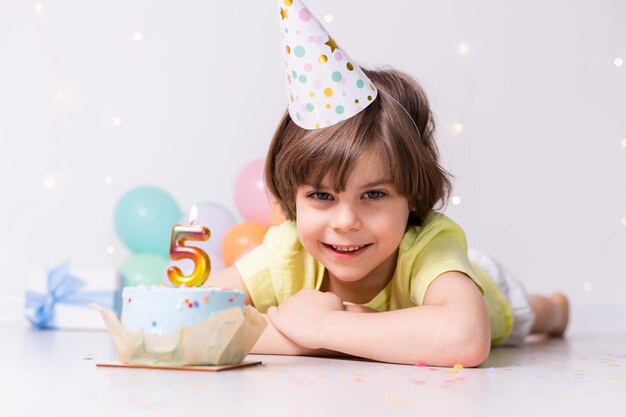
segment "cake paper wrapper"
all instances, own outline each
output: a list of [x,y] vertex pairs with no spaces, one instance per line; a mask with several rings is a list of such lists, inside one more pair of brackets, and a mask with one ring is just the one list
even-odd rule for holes
[[224,365],[241,363],[259,338],[267,325],[266,321],[256,309],[247,305],[244,312],[236,307],[225,310],[190,327],[183,326],[177,332],[167,335],[155,335],[145,334],[143,330],[134,333],[126,330],[113,311],[94,304],[93,307],[100,311],[104,322],[114,342],[118,360],[123,363],[145,364],[200,365]]

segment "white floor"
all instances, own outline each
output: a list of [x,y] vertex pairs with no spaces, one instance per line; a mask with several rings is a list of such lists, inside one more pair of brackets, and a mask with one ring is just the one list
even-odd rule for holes
[[218,373],[100,368],[94,363],[115,359],[112,344],[106,332],[34,331],[18,323],[0,323],[0,353],[4,361],[0,374],[0,415],[5,416],[199,416],[430,416],[517,416],[561,414],[565,416],[626,416],[626,334],[572,334],[565,339],[529,343],[521,348],[500,348],[493,351],[488,361],[481,368],[459,370],[304,357],[254,356],[264,362],[262,366]]

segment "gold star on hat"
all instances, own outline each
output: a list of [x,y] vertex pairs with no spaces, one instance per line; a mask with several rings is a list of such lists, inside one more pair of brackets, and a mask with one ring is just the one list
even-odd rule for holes
[[331,126],[353,116],[361,111],[374,101],[378,93],[372,82],[354,62],[309,10],[301,0],[279,0],[281,34],[283,45],[283,51],[288,82],[289,113],[293,121],[299,126],[305,129],[314,129]]

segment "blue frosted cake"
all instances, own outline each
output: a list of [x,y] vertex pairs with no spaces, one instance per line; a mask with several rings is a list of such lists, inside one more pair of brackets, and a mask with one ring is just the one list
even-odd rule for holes
[[145,334],[166,335],[173,333],[183,326],[191,326],[222,311],[235,307],[244,310],[244,299],[242,291],[217,288],[191,287],[138,286],[124,287],[122,295],[122,314],[121,321],[126,330],[133,332],[143,330]]

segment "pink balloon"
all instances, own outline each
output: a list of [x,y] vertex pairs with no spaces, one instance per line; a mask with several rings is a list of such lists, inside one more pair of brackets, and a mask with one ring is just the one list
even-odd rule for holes
[[235,204],[242,217],[247,221],[259,223],[269,226],[271,217],[271,206],[268,192],[265,186],[263,177],[264,159],[258,159],[251,162],[244,166],[238,174],[235,183]]

